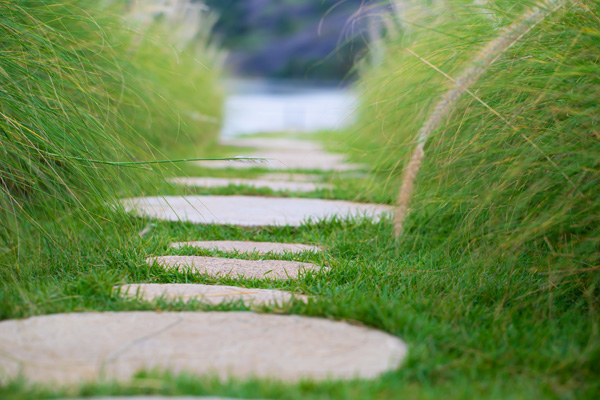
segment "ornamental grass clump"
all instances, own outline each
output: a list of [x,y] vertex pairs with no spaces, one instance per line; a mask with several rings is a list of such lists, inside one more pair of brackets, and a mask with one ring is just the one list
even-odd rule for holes
[[[398,193],[405,176],[405,186],[398,200],[401,206],[410,210],[398,230],[403,231],[399,247],[404,252],[443,250],[441,263],[450,262],[471,276],[473,288],[494,287],[498,294],[486,299],[500,306],[512,300],[524,305],[540,301],[539,295],[553,298],[550,308],[599,303],[600,277],[600,145],[598,100],[600,93],[600,1],[564,2],[531,2],[498,0],[486,2],[486,13],[471,1],[444,2],[432,17],[404,21],[412,28],[397,39],[388,41],[386,60],[363,77],[362,90],[366,97],[362,111],[362,125],[356,139],[364,158],[374,164],[380,181],[393,182],[390,193]],[[490,44],[499,43],[507,32],[517,35],[486,58]],[[528,15],[537,17],[523,29],[514,30]],[[464,75],[474,72],[475,80]],[[446,102],[449,93],[456,95]],[[492,11],[495,18],[486,17]]]
[[220,114],[220,96],[214,82],[215,72],[210,67],[211,58],[201,60],[202,48],[193,53],[176,49],[157,23],[152,34],[143,35],[127,27],[117,15],[125,7],[119,3],[79,0],[65,3],[56,1],[9,1],[0,3],[0,142],[0,242],[11,248],[20,240],[19,233],[24,224],[36,224],[39,219],[62,219],[79,209],[90,215],[102,212],[95,209],[111,203],[116,197],[134,192],[150,178],[138,168],[122,168],[117,163],[164,158],[181,147],[192,148],[216,136]]

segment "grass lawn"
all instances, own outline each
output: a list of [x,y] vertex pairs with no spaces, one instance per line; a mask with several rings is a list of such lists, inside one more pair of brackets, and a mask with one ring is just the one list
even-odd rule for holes
[[[261,307],[258,312],[295,314],[340,320],[372,327],[397,335],[408,343],[410,354],[403,367],[372,381],[283,383],[259,380],[221,382],[216,378],[166,374],[160,371],[143,372],[129,382],[63,388],[32,386],[20,380],[0,386],[0,397],[4,399],[57,398],[68,396],[129,395],[138,394],[189,395],[216,395],[249,398],[316,399],[381,399],[400,398],[423,399],[468,399],[595,398],[599,391],[598,368],[599,364],[597,315],[585,304],[567,304],[567,294],[553,294],[551,286],[541,291],[536,289],[547,282],[547,277],[525,269],[511,270],[466,263],[459,254],[409,247],[395,242],[391,220],[377,223],[335,220],[299,227],[272,227],[250,228],[150,221],[121,215],[107,209],[99,210],[94,223],[75,223],[69,228],[61,227],[65,234],[51,239],[31,232],[32,242],[22,245],[21,254],[0,267],[0,318],[5,319],[66,312],[145,310],[250,310],[240,302],[216,306],[162,302],[154,303],[122,298],[115,294],[113,286],[124,283],[196,283],[235,285],[256,288],[279,288],[312,295],[313,299],[306,305],[299,301],[283,308]],[[215,279],[148,266],[144,259],[152,255],[208,255],[250,259],[259,257],[188,248],[172,249],[169,242],[190,240],[246,240],[292,242],[323,245],[328,250],[322,254],[284,255],[273,258],[311,262],[332,268],[330,274],[307,274],[298,280],[282,281]],[[323,180],[332,182],[337,189],[306,196],[365,200],[365,180],[323,175]],[[285,195],[277,192],[239,187],[197,190],[166,185],[154,191],[164,194],[189,194],[193,193]],[[62,222],[40,219],[39,223],[50,233]],[[141,238],[138,233],[151,222],[151,230]],[[237,176],[254,174],[240,171]]]

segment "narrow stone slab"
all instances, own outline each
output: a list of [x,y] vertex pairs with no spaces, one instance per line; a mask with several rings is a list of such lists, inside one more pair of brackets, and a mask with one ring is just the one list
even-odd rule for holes
[[224,140],[220,141],[222,145],[235,147],[254,148],[262,150],[275,150],[298,151],[324,151],[323,147],[318,142],[285,138],[235,138],[237,139]]
[[269,289],[253,289],[231,286],[192,284],[130,284],[118,287],[119,293],[125,296],[132,297],[140,296],[138,297],[144,300],[151,301],[161,298],[168,300],[180,300],[186,302],[194,300],[215,305],[222,303],[242,300],[245,305],[282,305],[289,302],[294,298],[306,302],[308,298],[308,296],[298,294],[294,295],[285,291]]
[[320,252],[324,249],[318,246],[307,245],[303,244],[289,243],[259,242],[247,241],[193,241],[189,242],[180,242],[172,243],[171,246],[175,248],[190,247],[229,252],[266,254],[270,253],[277,254],[293,253],[312,252]]
[[214,277],[248,278],[271,279],[279,279],[283,280],[291,278],[297,278],[300,273],[304,271],[327,271],[328,268],[319,267],[313,264],[293,261],[271,260],[253,260],[231,259],[216,257],[190,256],[161,256],[159,257],[152,257],[147,260],[150,265],[157,264],[166,269],[171,269],[175,268],[182,272],[186,271]]
[[268,151],[260,151],[251,153],[249,156],[265,159],[260,162],[254,162],[246,160],[224,161],[196,161],[195,164],[203,167],[220,169],[225,168],[243,169],[252,168],[261,168],[273,170],[310,170],[333,171],[348,171],[362,169],[363,166],[346,162],[344,156],[340,154],[334,154],[321,151],[293,151],[272,150]]
[[310,182],[279,181],[262,179],[241,179],[223,178],[201,177],[179,177],[169,180],[174,183],[187,186],[211,188],[218,187],[227,187],[231,185],[238,186],[247,186],[257,188],[266,188],[277,191],[310,192],[320,189],[331,189],[332,185]]
[[318,182],[321,178],[321,176],[317,174],[307,174],[292,172],[270,172],[272,173],[267,173],[260,176],[260,180],[281,181],[306,182]]
[[5,381],[21,373],[29,382],[71,384],[107,379],[128,380],[140,369],[168,370],[174,373],[186,372],[199,375],[216,374],[222,378],[245,378],[252,377],[276,379],[292,382],[303,378],[326,379],[373,378],[386,371],[398,368],[407,353],[406,345],[398,338],[376,330],[328,320],[290,315],[273,315],[244,312],[107,312],[59,314],[0,322],[0,380]]
[[125,199],[121,201],[126,211],[142,216],[171,221],[182,221],[195,223],[248,226],[299,226],[308,221],[314,222],[333,217],[348,218],[369,218],[378,221],[383,215],[391,215],[393,208],[385,205],[365,204],[335,200],[308,199],[296,198],[276,198],[257,196],[166,196],[164,197],[148,197]]

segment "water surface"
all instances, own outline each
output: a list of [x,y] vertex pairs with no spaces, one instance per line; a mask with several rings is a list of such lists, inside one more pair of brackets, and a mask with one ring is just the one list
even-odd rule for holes
[[225,117],[221,137],[231,137],[247,134],[277,132],[312,132],[322,130],[333,130],[340,129],[354,122],[354,112],[357,101],[356,95],[351,88],[322,84],[308,84],[292,81],[250,80],[235,80],[227,83],[228,93],[225,104]]

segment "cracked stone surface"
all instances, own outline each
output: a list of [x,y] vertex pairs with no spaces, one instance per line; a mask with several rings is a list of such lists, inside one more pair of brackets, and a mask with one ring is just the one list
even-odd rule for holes
[[231,286],[192,284],[130,284],[121,286],[118,289],[120,294],[129,297],[138,297],[144,300],[151,301],[161,298],[168,300],[180,300],[185,302],[194,300],[215,305],[222,303],[242,300],[245,305],[282,305],[289,302],[294,298],[306,302],[309,296],[297,294],[293,295],[289,292],[279,290],[265,289],[254,289]]
[[248,253],[269,254],[267,253],[280,254],[291,253],[314,252],[319,252],[323,251],[322,247],[304,244],[290,243],[258,242],[250,241],[191,241],[189,242],[180,242],[172,243],[170,246],[176,248],[189,247],[228,252]]
[[223,178],[201,177],[180,177],[169,180],[174,183],[187,186],[211,188],[216,187],[227,187],[231,185],[246,186],[257,188],[266,188],[278,191],[311,192],[320,189],[332,189],[331,185],[320,183],[306,182],[279,181],[263,179],[243,179]]
[[255,168],[256,167],[275,170],[310,170],[333,171],[347,171],[361,169],[363,166],[346,162],[344,155],[324,152],[319,150],[311,151],[304,151],[260,150],[262,151],[253,152],[247,156],[262,158],[267,159],[263,161],[238,160],[232,161],[196,161],[195,164],[203,167],[212,168],[232,168],[236,169]]
[[296,278],[304,271],[327,271],[328,268],[317,266],[313,264],[293,261],[271,260],[251,260],[231,259],[215,257],[191,256],[161,256],[159,257],[152,257],[147,260],[150,265],[156,263],[160,266],[166,269],[176,269],[182,272],[187,271],[194,273],[216,277],[248,278],[271,279],[279,279],[283,280],[292,278]]
[[141,369],[171,370],[174,374],[184,371],[198,375],[215,374],[223,378],[232,377],[245,378],[253,376],[294,382],[302,378],[323,379],[373,378],[386,371],[398,368],[407,352],[405,344],[398,338],[376,330],[328,320],[290,315],[257,314],[248,312],[106,312],[102,313],[85,313],[59,314],[0,322],[0,380],[5,381],[21,373],[30,382],[69,384],[108,379],[126,380]]
[[383,215],[391,215],[393,208],[387,205],[367,204],[336,200],[308,199],[298,198],[276,198],[257,196],[165,196],[163,197],[142,197],[120,200],[126,210],[139,216],[144,216],[163,220],[210,224],[249,226],[299,226],[308,221],[314,222],[333,217],[369,218],[378,221]]

